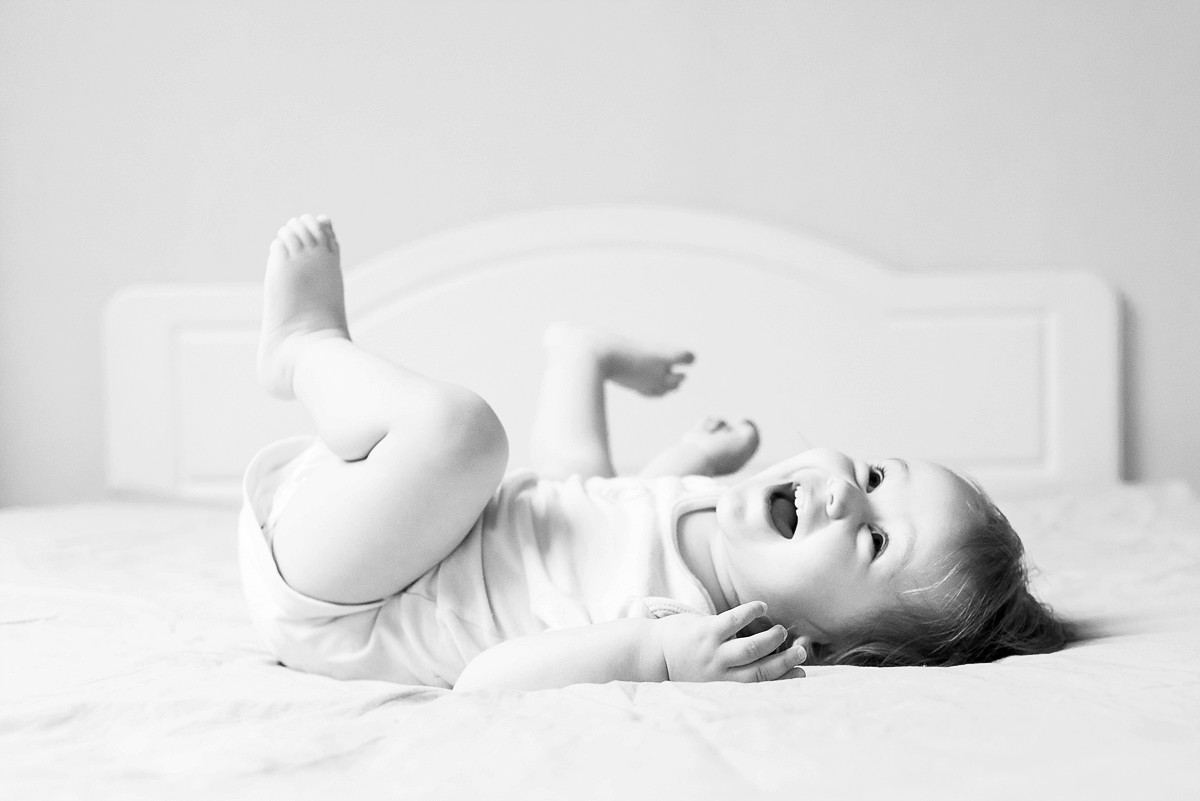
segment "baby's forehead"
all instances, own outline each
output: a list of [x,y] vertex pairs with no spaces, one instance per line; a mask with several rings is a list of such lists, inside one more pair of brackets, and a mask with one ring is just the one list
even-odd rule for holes
[[941,532],[939,539],[944,546],[954,547],[960,536],[964,535],[981,521],[988,501],[976,484],[956,471],[939,463],[922,460],[910,460],[908,466],[912,495],[918,506],[914,511],[923,519],[921,528],[930,533]]
[[992,502],[979,484],[967,475],[950,467],[938,463],[930,462],[929,467],[934,474],[940,474],[951,486],[954,495],[975,518],[983,513],[983,509]]
[[962,473],[941,463],[922,459],[908,459],[904,461],[916,478],[930,482],[936,482],[942,484],[948,489],[969,498],[978,498],[981,494],[976,484]]

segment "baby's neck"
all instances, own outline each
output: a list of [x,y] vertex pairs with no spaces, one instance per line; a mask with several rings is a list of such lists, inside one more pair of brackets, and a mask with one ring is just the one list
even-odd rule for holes
[[677,539],[681,556],[685,564],[707,592],[718,613],[725,611],[736,605],[727,595],[718,574],[713,552],[713,546],[719,534],[715,509],[700,509],[681,515],[677,525]]

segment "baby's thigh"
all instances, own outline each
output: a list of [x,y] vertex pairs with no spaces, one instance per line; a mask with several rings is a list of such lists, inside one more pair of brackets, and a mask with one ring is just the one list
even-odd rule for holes
[[400,466],[388,464],[398,456],[389,450],[395,446],[384,439],[366,459],[355,462],[325,460],[302,475],[276,519],[272,530],[276,563],[289,584],[309,596],[339,603],[363,603],[395,595],[442,561],[463,540],[479,518],[502,476],[487,474],[450,481],[438,474],[437,464],[412,465],[406,458]]

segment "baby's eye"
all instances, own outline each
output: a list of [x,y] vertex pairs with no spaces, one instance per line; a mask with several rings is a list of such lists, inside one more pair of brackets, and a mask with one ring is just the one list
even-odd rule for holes
[[886,532],[876,526],[872,525],[867,528],[871,534],[874,550],[874,558],[878,558],[886,549],[888,544],[888,536]]
[[883,481],[886,475],[885,467],[873,465],[869,469],[868,479],[866,489],[868,493],[874,491]]

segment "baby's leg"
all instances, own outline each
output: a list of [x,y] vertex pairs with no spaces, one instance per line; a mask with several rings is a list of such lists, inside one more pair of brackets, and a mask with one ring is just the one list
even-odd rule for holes
[[731,425],[720,418],[707,418],[683,435],[680,440],[665,450],[645,465],[639,475],[646,478],[673,475],[695,475],[722,476],[731,474],[741,469],[755,453],[759,444],[758,430],[750,420],[743,420]]
[[480,397],[458,386],[429,379],[363,351],[351,341],[347,328],[337,243],[328,219],[307,216],[289,221],[271,245],[265,281],[264,318],[259,358],[260,378],[268,390],[279,397],[297,397],[310,414],[324,443],[341,459],[311,473],[280,515],[274,533],[274,553],[283,577],[296,589],[315,598],[344,603],[368,602],[398,592],[447,556],[472,527],[503,475],[508,447],[504,430],[490,407]]
[[604,331],[559,323],[550,327],[545,336],[546,363],[532,433],[531,456],[535,470],[546,477],[561,478],[571,475],[613,476],[607,420],[605,384],[610,381],[650,396],[662,395],[677,388],[685,377],[677,368],[692,361],[692,354],[682,349],[641,344]]

